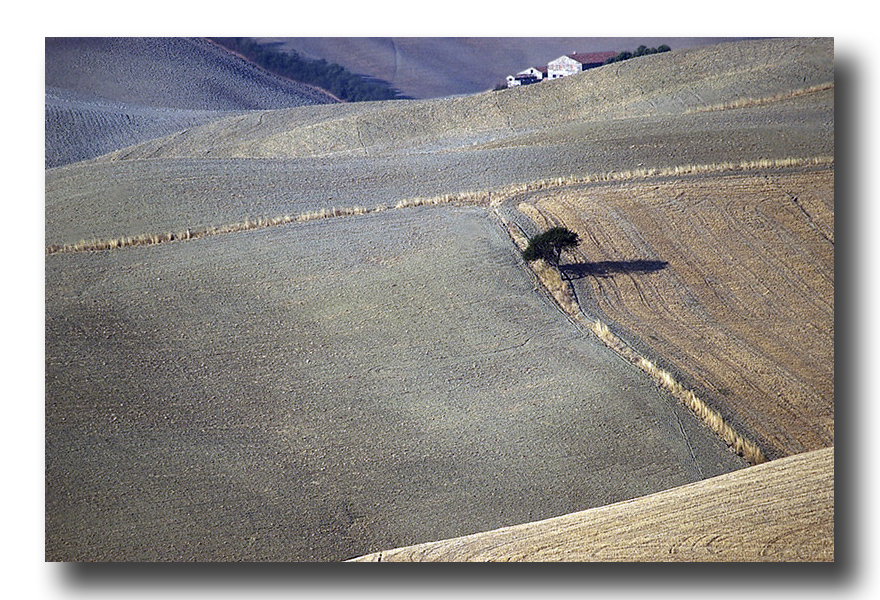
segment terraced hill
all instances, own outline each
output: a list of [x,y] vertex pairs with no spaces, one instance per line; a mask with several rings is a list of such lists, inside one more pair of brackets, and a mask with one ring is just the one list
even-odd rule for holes
[[46,38],[46,168],[91,158],[123,147],[211,121],[231,112],[299,106],[335,102],[331,97],[308,87],[270,75],[206,41],[180,38]]
[[[546,84],[456,98],[247,111],[46,173],[47,321],[47,556],[52,560],[335,560],[553,517],[696,483],[761,461],[833,446],[833,233],[834,77],[832,41],[784,39],[675,51],[611,65]],[[586,243],[572,265],[580,280],[554,282],[523,264],[514,241],[556,219],[579,229]],[[820,499],[833,475],[823,462],[823,475],[795,492]],[[753,455],[713,425],[720,419],[764,454]],[[797,326],[820,333],[802,361]],[[764,264],[783,265],[785,286],[769,285]],[[764,339],[759,332],[788,307],[798,307]],[[797,556],[827,560],[827,535],[818,547]],[[809,249],[816,276],[805,273],[799,253]],[[818,531],[828,531],[833,509],[820,512]],[[679,320],[651,320],[674,312]]]

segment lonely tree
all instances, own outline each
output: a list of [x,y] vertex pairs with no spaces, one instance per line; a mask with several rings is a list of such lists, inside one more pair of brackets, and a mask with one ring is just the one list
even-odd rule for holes
[[523,250],[522,255],[526,261],[531,261],[543,259],[558,269],[562,251],[576,247],[580,242],[577,234],[564,227],[554,227],[529,239],[527,247]]

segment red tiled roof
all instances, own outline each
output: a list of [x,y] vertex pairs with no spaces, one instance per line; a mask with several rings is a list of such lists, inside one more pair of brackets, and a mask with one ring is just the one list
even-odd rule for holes
[[582,53],[574,53],[566,55],[582,64],[591,64],[604,63],[607,59],[615,57],[618,54],[615,52],[608,51],[604,52]]

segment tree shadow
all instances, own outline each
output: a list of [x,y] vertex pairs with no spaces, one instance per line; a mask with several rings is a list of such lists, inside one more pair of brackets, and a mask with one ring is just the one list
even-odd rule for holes
[[606,261],[566,264],[559,266],[560,273],[567,279],[579,279],[587,276],[604,277],[609,277],[616,273],[647,273],[659,271],[667,267],[668,262],[655,260],[631,260],[627,261]]

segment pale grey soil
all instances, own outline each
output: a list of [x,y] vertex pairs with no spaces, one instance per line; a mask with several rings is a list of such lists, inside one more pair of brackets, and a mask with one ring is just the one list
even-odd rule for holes
[[50,168],[83,160],[219,118],[230,112],[260,109],[274,109],[335,102],[332,98],[308,87],[273,76],[202,40],[187,38],[46,38],[45,84],[46,88],[46,133],[45,166]]
[[244,217],[270,217],[330,207],[373,206],[394,203],[401,199],[499,187],[512,183],[654,166],[658,167],[746,160],[833,155],[833,111],[824,100],[812,99],[735,111],[578,124],[538,134],[530,133],[456,151],[374,151],[370,155],[310,156],[296,159],[236,158],[185,157],[156,160],[129,160],[71,165],[46,172],[46,243],[70,243],[94,237],[108,238],[243,221]]
[[116,252],[52,256],[47,258],[47,559],[57,560],[337,560],[387,548],[471,533],[632,498],[743,467],[745,463],[640,373],[579,330],[534,289],[534,281],[499,226],[483,208],[406,209]]
[[46,38],[45,81],[47,86],[112,101],[145,106],[194,110],[231,110],[276,108],[332,102],[330,97],[311,88],[270,74],[212,44],[197,38],[121,38]]
[[160,108],[114,102],[93,98],[83,99],[67,91],[47,88],[45,111],[45,167],[50,168],[85,160],[129,146],[191,127],[202,125],[225,116],[227,112]]

